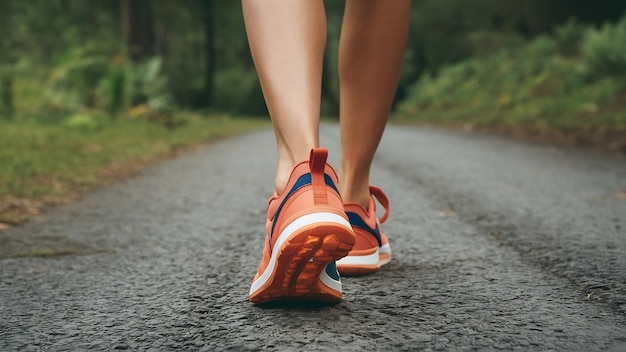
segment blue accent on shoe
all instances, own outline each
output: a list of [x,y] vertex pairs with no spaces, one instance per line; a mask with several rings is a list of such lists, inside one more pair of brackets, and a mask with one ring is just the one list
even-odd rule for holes
[[276,221],[285,203],[289,197],[299,189],[312,183],[312,178],[310,172],[299,177],[295,184],[290,190],[281,203],[278,208],[272,219],[272,226],[270,234],[270,238],[272,237],[274,232]]
[[325,270],[327,275],[334,280],[339,281],[340,281],[340,277],[334,260],[326,265]]
[[325,174],[325,181],[326,185],[330,187],[334,190],[339,194],[339,192],[331,177],[329,175]]
[[363,219],[357,214],[352,212],[347,212],[347,214],[350,224],[368,231],[371,234],[377,239],[379,246],[382,246],[382,240],[378,224],[377,222],[375,229],[373,229],[367,225]]
[[[287,194],[279,206],[277,210],[272,219],[272,226],[270,234],[270,238],[272,237],[274,232],[276,221],[284,205],[289,197],[298,190],[303,187],[312,184],[312,176],[309,172],[299,177],[294,185]],[[324,176],[326,185],[330,187],[338,193],[339,192],[334,183],[332,179],[329,175],[325,174]]]

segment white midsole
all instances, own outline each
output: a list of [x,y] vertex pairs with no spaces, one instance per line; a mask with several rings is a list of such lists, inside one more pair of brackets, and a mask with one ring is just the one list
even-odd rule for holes
[[340,259],[336,262],[338,266],[343,265],[377,265],[379,261],[379,253],[378,249],[374,253],[367,255],[362,256],[350,255]]
[[326,272],[326,268],[323,268],[325,269],[321,272],[319,277],[321,282],[327,286],[337,291],[341,292],[342,290],[342,286],[341,281],[338,281],[329,276]]
[[391,249],[389,243],[388,243],[384,245],[379,247],[379,253],[382,254],[391,254]]
[[375,265],[379,264],[380,256],[382,254],[391,254],[391,249],[389,243],[379,247],[376,252],[368,255],[361,256],[353,255],[349,255],[341,259],[336,262],[338,266],[363,265]]
[[[271,276],[274,271],[279,250],[282,246],[290,237],[290,236],[303,227],[313,224],[322,222],[327,223],[335,223],[351,230],[351,225],[346,219],[339,215],[328,212],[320,212],[305,215],[295,220],[286,227],[280,234],[277,240],[274,244],[269,264],[260,277],[252,283],[249,294],[251,295],[264,286]],[[324,270],[320,276],[323,283],[332,288],[334,288],[336,281],[329,277]],[[341,290],[341,285],[339,282],[339,290]]]

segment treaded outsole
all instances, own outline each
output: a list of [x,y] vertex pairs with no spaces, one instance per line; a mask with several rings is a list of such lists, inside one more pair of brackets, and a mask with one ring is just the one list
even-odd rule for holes
[[265,285],[250,295],[250,301],[257,304],[284,299],[334,302],[342,300],[342,293],[325,285],[320,279],[320,274],[330,262],[335,261],[347,255],[354,244],[354,235],[347,229],[332,223],[319,223],[304,227],[288,238],[279,250],[274,271]]

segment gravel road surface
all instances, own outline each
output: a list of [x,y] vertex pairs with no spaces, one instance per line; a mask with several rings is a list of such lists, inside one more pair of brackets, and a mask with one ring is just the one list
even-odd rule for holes
[[[25,225],[0,233],[0,307],[0,351],[128,350],[139,351],[197,350],[201,351],[240,350],[521,350],[595,350],[626,351],[626,161],[621,158],[583,151],[531,144],[483,135],[422,128],[389,126],[374,163],[373,183],[385,189],[391,200],[391,219],[384,225],[393,249],[394,260],[376,274],[358,278],[344,278],[344,301],[335,305],[286,304],[257,307],[247,302],[247,292],[262,252],[266,201],[271,192],[275,160],[272,130],[265,130],[219,142],[144,171],[141,175],[95,191],[77,202],[51,211]],[[337,126],[322,125],[321,140],[336,165],[339,148]]]

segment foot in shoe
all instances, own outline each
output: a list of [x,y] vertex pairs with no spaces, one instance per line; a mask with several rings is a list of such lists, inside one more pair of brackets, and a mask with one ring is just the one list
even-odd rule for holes
[[311,151],[310,159],[295,166],[281,195],[274,194],[269,200],[266,227],[267,232],[263,257],[251,287],[249,297],[253,304],[285,299],[325,301],[338,301],[342,299],[341,281],[334,262],[347,255],[354,245],[356,238],[344,209],[341,198],[337,190],[337,175],[331,166],[326,163],[328,152],[322,148],[316,148]]
[[[391,259],[391,251],[388,239],[384,232],[380,228],[380,224],[385,222],[389,214],[389,201],[387,197],[381,189],[374,186],[370,186],[370,202],[367,210],[357,203],[346,203],[344,206],[350,222],[356,235],[356,242],[353,248],[347,256],[337,261],[337,267],[339,272],[343,275],[361,275],[375,272],[382,266],[388,263]],[[380,221],[376,215],[375,199],[376,198],[384,208],[385,212]]]

